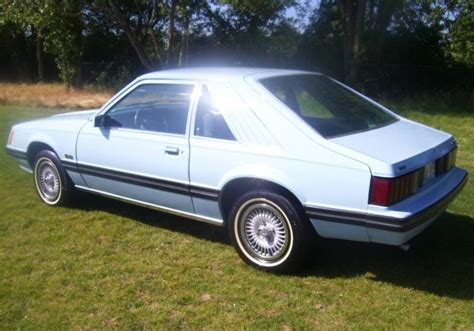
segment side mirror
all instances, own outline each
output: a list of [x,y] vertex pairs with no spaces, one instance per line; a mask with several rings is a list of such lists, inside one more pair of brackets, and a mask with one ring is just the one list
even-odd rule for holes
[[122,125],[121,123],[116,120],[112,118],[109,115],[105,114],[101,114],[103,115],[99,115],[94,118],[94,127],[110,128],[115,127],[121,127]]
[[99,115],[94,118],[94,127],[101,127],[105,126],[105,116],[103,115]]

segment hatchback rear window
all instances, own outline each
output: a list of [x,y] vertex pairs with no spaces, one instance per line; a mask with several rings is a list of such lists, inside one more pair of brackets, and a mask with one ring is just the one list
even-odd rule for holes
[[300,74],[274,77],[263,79],[259,82],[276,97],[297,114],[314,129],[324,137],[329,138],[373,129],[384,126],[397,121],[396,117],[354,93],[326,76],[311,74]]

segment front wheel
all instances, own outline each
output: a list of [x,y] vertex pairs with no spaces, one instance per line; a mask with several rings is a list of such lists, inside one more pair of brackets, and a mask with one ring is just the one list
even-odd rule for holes
[[244,261],[249,264],[268,271],[286,271],[293,267],[297,267],[309,238],[308,234],[313,230],[307,228],[308,222],[302,212],[287,198],[278,194],[270,192],[249,192],[237,199],[230,213],[229,220],[229,228],[230,236],[235,248]]
[[37,192],[43,202],[49,205],[62,205],[69,201],[73,188],[72,183],[68,176],[65,172],[58,158],[54,152],[46,150],[37,153],[34,164],[34,181]]

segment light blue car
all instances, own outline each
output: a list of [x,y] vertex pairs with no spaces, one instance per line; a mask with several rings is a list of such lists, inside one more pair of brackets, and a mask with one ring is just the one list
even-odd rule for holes
[[227,227],[236,250],[247,263],[266,270],[280,271],[294,266],[305,253],[305,246],[317,236],[401,246],[425,229],[444,211],[466,182],[468,172],[455,166],[456,142],[451,135],[403,118],[341,83],[318,73],[289,70],[246,68],[196,68],[155,72],[137,78],[98,110],[72,112],[16,125],[12,128],[6,150],[20,162],[21,168],[32,173],[39,198],[48,205],[61,205],[77,190],[93,193],[196,220]]

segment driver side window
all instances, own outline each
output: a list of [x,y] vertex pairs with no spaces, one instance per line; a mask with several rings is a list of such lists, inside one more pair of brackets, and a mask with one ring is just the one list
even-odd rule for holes
[[190,84],[146,84],[139,86],[127,95],[110,109],[106,114],[106,126],[111,127],[118,127],[174,134],[185,134],[190,102],[192,93],[194,86]]

